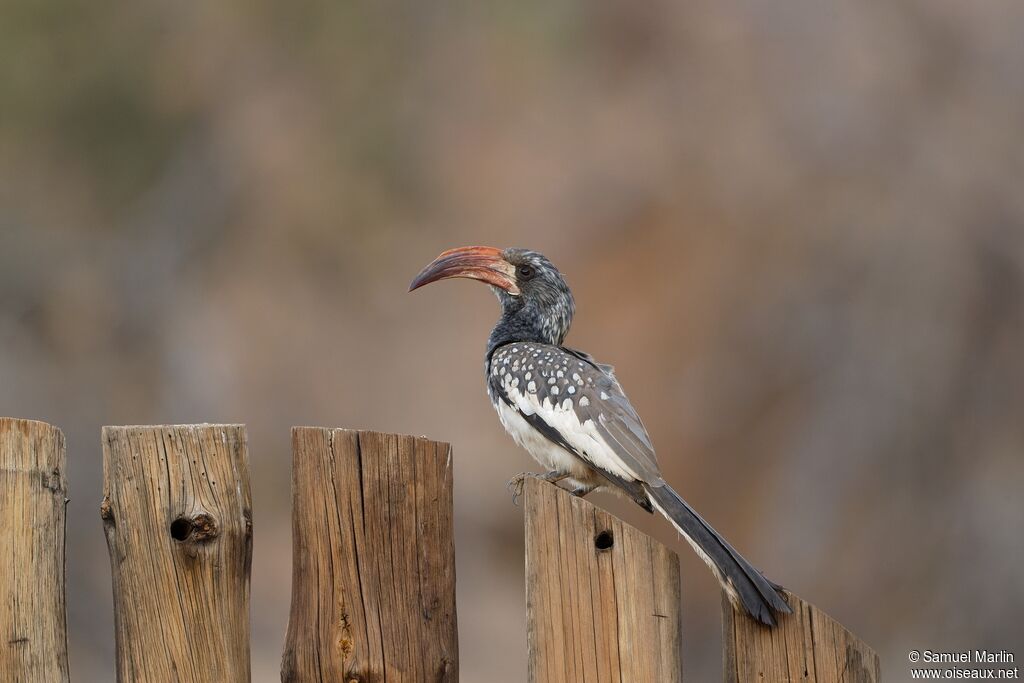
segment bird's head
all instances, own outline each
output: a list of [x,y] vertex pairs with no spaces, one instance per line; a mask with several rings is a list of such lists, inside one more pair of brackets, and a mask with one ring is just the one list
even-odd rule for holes
[[541,253],[519,248],[499,249],[491,247],[471,246],[445,251],[419,273],[410,286],[410,291],[439,280],[453,278],[471,278],[487,283],[497,295],[502,305],[503,314],[491,337],[491,346],[512,341],[533,341],[560,346],[571,324],[575,308],[571,292],[557,268]]

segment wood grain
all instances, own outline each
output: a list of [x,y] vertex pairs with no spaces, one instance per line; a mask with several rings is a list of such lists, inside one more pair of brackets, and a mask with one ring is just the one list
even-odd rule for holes
[[291,611],[282,666],[283,683],[362,683],[445,682],[458,680],[458,648],[456,624],[451,452],[450,445],[408,436],[339,429],[299,428],[293,429],[293,574]]
[[249,586],[252,546],[251,500],[245,427],[240,425],[189,425],[181,426],[111,427],[103,428],[104,492],[101,512],[112,568],[118,682],[124,683],[247,683],[250,679],[249,640]]
[[779,616],[778,627],[770,629],[735,611],[727,599],[723,598],[724,673],[726,683],[764,682],[791,683],[877,683],[880,679],[880,664],[878,656],[871,648],[818,608],[787,592],[787,598],[794,614]]
[[677,555],[643,533],[584,500],[534,477],[525,481],[525,511],[528,620],[529,682],[539,683],[635,681],[673,683],[682,680],[680,618],[680,575]]
[[66,457],[64,436],[59,429],[41,422],[0,417],[0,681],[15,683],[65,683],[69,680],[66,633],[65,588],[65,513],[67,486],[65,471]]

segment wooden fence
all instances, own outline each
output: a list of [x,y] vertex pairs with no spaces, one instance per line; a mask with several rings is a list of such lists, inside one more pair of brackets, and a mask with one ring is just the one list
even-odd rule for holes
[[[459,680],[453,537],[451,446],[422,438],[339,429],[305,427],[293,429],[293,574],[290,616],[280,673],[283,683],[441,683]],[[249,679],[249,585],[253,532],[246,431],[240,424],[110,427],[103,429],[104,494],[99,510],[111,560],[118,683],[247,683]],[[676,553],[604,511],[550,484],[528,479],[525,490],[528,676],[532,683],[628,681],[640,683],[673,683],[683,680],[679,569]],[[0,418],[0,681],[15,683],[69,682],[64,602],[65,446],[61,431],[45,423]],[[876,683],[880,678],[876,653],[828,616],[790,593],[794,613],[769,630],[736,613],[723,600],[724,666],[726,683],[827,682]]]

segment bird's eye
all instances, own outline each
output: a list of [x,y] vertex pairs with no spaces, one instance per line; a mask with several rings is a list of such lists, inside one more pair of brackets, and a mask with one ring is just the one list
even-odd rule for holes
[[518,266],[518,276],[524,279],[528,279],[533,277],[535,273],[534,267],[526,264]]

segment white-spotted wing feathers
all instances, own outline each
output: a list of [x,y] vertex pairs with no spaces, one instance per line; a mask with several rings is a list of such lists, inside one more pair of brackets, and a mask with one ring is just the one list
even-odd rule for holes
[[[553,468],[551,445],[567,450],[596,467],[628,481],[641,481],[657,487],[663,483],[653,447],[646,430],[608,366],[600,366],[584,354],[554,346],[532,343],[513,343],[498,348],[491,357],[488,388],[506,428],[520,444],[545,465]],[[537,431],[538,426],[545,440],[539,442],[533,434],[517,434],[513,432],[526,428]],[[509,409],[513,409],[523,420],[514,420]]]

